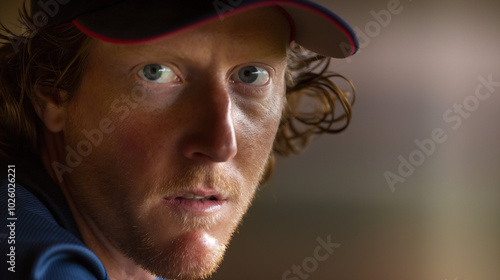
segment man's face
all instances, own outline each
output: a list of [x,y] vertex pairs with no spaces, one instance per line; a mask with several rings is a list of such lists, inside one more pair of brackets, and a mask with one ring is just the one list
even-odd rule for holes
[[[160,276],[179,279],[199,277],[209,274],[216,268],[232,235],[251,202],[269,156],[281,116],[285,89],[286,50],[290,35],[288,22],[277,8],[261,8],[190,30],[150,43],[131,45],[118,45],[94,41],[89,58],[89,65],[81,84],[65,113],[64,146],[86,151],[81,164],[65,176],[65,182],[73,201],[94,235],[107,241],[145,268]],[[88,143],[92,143],[90,152]]]

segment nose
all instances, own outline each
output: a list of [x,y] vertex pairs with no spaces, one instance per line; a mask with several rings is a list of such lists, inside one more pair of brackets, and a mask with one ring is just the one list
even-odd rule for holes
[[200,85],[191,95],[189,109],[189,123],[178,125],[188,125],[187,132],[181,143],[183,155],[189,159],[198,161],[225,162],[233,158],[237,153],[237,144],[232,111],[232,104],[230,95],[224,85],[206,85]]

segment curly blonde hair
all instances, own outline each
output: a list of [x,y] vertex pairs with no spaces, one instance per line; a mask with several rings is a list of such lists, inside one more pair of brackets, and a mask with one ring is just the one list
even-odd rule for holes
[[[71,24],[54,28],[29,28],[35,26],[25,7],[20,11],[20,23],[26,31],[21,35],[17,35],[1,24],[0,37],[0,158],[7,158],[20,154],[39,156],[40,148],[43,144],[40,136],[43,126],[34,109],[34,104],[39,104],[34,89],[36,84],[62,89],[68,92],[74,91],[79,85],[86,68],[87,59],[91,39]],[[281,121],[267,167],[263,182],[267,181],[272,172],[274,164],[274,154],[285,156],[299,152],[305,148],[314,135],[326,133],[338,133],[347,127],[351,119],[355,93],[352,83],[341,75],[329,72],[330,59],[308,51],[295,44],[291,44],[288,53],[288,67],[286,77],[286,102]],[[334,77],[345,80],[351,89],[351,93],[343,91],[333,82]],[[69,94],[66,100],[61,100],[59,96],[53,96],[60,104],[68,101],[73,97]],[[341,106],[342,111],[338,113],[337,105]],[[312,104],[304,105],[307,100]]]

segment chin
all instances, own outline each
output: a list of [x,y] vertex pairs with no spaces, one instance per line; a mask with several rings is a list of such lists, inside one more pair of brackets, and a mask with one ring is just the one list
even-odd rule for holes
[[206,279],[215,272],[220,265],[226,250],[230,238],[223,240],[217,240],[206,233],[201,231],[196,231],[183,234],[161,245],[152,244],[151,239],[147,240],[143,240],[142,244],[149,244],[141,249],[139,244],[134,244],[133,248],[127,248],[127,255],[133,259],[138,264],[158,277],[166,279],[185,280]]

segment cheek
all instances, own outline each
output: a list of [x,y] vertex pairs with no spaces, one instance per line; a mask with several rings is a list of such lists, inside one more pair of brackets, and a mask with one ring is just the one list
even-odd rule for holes
[[[91,144],[92,152],[84,157],[80,168],[89,171],[97,170],[103,177],[107,174],[121,174],[124,180],[133,179],[126,175],[137,173],[147,163],[151,147],[158,137],[152,132],[149,120],[145,118],[145,114],[139,113],[144,111],[144,105],[136,100],[140,95],[130,91],[134,88],[126,84],[121,88],[91,77],[87,77],[82,88],[77,92],[74,98],[68,106],[67,115],[67,127],[64,132],[68,145],[78,151],[78,144],[85,142]],[[88,174],[96,174],[94,171]],[[121,180],[115,176],[115,180]],[[101,178],[108,180],[110,178]]]
[[130,174],[141,175],[128,179],[135,180],[140,180],[140,177],[151,175],[150,172],[155,172],[155,169],[159,168],[166,163],[161,162],[169,157],[168,152],[169,144],[161,133],[154,126],[153,118],[149,118],[137,112],[133,112],[128,119],[121,121],[119,116],[112,117],[117,123],[115,132],[111,135],[107,145],[108,153],[114,155],[117,162],[123,170],[123,175]]
[[[177,97],[177,94],[163,94],[163,92],[152,92],[140,86],[133,86],[132,90],[128,89],[129,94],[125,89],[120,97],[112,100],[109,106],[109,116],[116,125],[116,130],[111,137],[115,154],[119,155],[125,163],[132,163],[133,167],[140,168],[151,165],[151,161],[157,163],[166,157],[174,138],[176,131],[176,121],[170,116],[175,115],[172,111],[172,105]],[[162,164],[156,164],[158,167]]]
[[248,107],[240,106],[236,115],[239,125],[237,133],[238,139],[238,152],[249,161],[248,159],[252,158],[252,160],[257,162],[261,165],[266,161],[272,148],[281,118],[283,105],[283,94],[276,94],[267,98],[257,106]]

